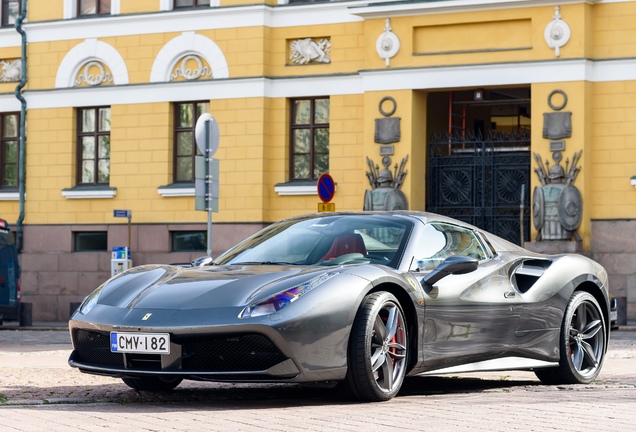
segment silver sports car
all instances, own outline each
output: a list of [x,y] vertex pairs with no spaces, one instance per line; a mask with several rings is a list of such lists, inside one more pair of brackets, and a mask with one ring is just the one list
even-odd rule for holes
[[138,266],[105,282],[87,297],[68,323],[74,348],[68,363],[84,372],[118,377],[135,390],[172,390],[184,379],[210,381],[247,382],[332,383],[354,399],[379,402],[395,397],[407,375],[452,373],[491,370],[530,370],[544,383],[589,383],[600,373],[609,338],[609,309],[607,273],[600,265],[580,255],[547,256],[533,253],[467,224],[430,213],[408,212],[324,213],[290,218],[266,227],[208,263],[194,267],[151,265]]

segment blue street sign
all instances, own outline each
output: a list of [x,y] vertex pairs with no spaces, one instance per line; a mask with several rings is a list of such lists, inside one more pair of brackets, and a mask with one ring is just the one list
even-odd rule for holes
[[131,217],[132,213],[132,211],[130,210],[114,210],[114,212],[113,217],[127,218]]

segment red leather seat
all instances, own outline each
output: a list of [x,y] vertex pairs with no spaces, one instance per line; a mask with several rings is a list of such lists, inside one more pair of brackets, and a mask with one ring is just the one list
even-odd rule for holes
[[367,252],[364,242],[361,235],[356,233],[351,233],[336,238],[329,250],[322,259],[322,261],[332,259],[345,254],[354,253],[360,253],[366,256]]

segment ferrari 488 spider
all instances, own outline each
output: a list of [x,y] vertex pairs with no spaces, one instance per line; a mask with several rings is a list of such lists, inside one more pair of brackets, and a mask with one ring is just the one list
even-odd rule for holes
[[544,256],[524,249],[467,224],[430,213],[408,212],[325,213],[296,217],[273,224],[245,240],[213,260],[198,266],[148,265],[136,267],[105,282],[86,298],[68,323],[74,347],[68,363],[84,372],[119,377],[131,388],[154,391],[174,389],[183,379],[236,382],[332,383],[354,399],[369,401],[388,400],[397,394],[407,375],[452,373],[489,370],[530,370],[544,383],[589,383],[599,374],[609,341],[609,309],[607,272],[597,263],[580,255]]

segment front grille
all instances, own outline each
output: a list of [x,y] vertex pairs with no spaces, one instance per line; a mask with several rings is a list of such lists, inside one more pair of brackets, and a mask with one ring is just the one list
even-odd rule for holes
[[228,372],[243,371],[260,371],[265,370],[287,359],[271,341],[264,336],[257,334],[250,335],[213,337],[207,336],[203,338],[187,339],[182,342],[182,366],[183,370]]
[[80,329],[73,329],[72,336],[75,349],[75,353],[74,360],[79,363],[96,366],[122,368],[124,367],[123,354],[119,353],[114,353],[110,351],[110,334],[106,332],[89,331]]
[[[259,334],[246,334],[248,335],[214,336],[172,336],[172,343],[180,344],[182,348],[182,370],[196,372],[240,372],[263,371],[287,359],[269,339]],[[110,351],[110,332],[102,332],[79,329],[73,329],[72,335],[75,348],[74,361],[88,366],[145,371],[161,371],[161,356],[154,354],[125,354],[127,365],[124,365],[124,355],[120,353],[114,353]]]

